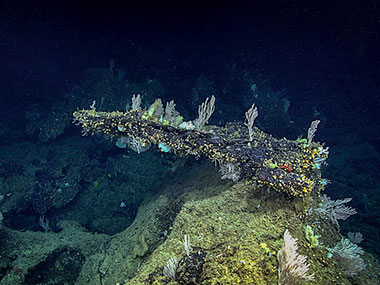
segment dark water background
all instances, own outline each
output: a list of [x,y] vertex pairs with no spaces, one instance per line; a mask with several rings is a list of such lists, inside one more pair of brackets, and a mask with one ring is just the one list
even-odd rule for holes
[[[210,123],[220,125],[228,121],[244,119],[244,112],[255,102],[259,108],[258,126],[275,136],[293,139],[306,134],[311,120],[321,119],[316,139],[330,147],[329,165],[323,168],[323,176],[332,181],[325,193],[334,199],[352,197],[351,205],[359,213],[342,223],[342,232],[361,232],[364,236],[363,248],[379,256],[380,200],[380,78],[379,74],[380,12],[378,1],[233,1],[120,1],[128,4],[110,1],[103,5],[95,1],[1,1],[0,14],[0,138],[2,178],[0,192],[4,197],[0,203],[4,216],[4,224],[12,228],[38,230],[38,216],[45,215],[50,219],[54,230],[54,221],[70,215],[70,211],[75,212],[78,189],[60,201],[50,199],[43,190],[53,188],[58,192],[60,185],[74,181],[77,189],[104,186],[106,182],[94,180],[95,170],[115,176],[116,161],[120,151],[92,140],[89,146],[81,141],[79,128],[70,123],[71,113],[77,108],[88,107],[95,98],[103,97],[103,110],[122,109],[129,101],[132,94],[128,89],[131,85],[142,86],[152,83],[154,87],[151,93],[147,92],[145,104],[153,103],[154,97],[176,101],[178,110],[188,119],[195,118],[198,104],[208,96],[215,94],[217,110]],[[111,60],[115,62],[114,75],[126,88],[125,93],[111,94],[120,101],[110,103],[104,87],[104,96],[90,93],[79,95],[74,90],[86,79],[95,84],[97,76],[104,78],[104,74],[86,73],[88,69],[109,70]],[[121,201],[104,198],[100,215],[105,219],[115,216],[120,225],[102,231],[114,234],[132,221],[142,196],[135,193],[126,205],[127,212],[107,213],[105,205]],[[128,168],[136,173],[149,167],[152,178],[163,174],[158,171],[165,163],[152,161],[151,157],[143,157]],[[25,197],[12,200],[7,195],[11,187],[8,177],[24,177],[28,179],[18,183],[15,191]],[[82,155],[86,165],[77,173],[69,162]],[[78,219],[91,230],[101,231],[102,227],[83,220],[77,210]],[[34,162],[33,175],[25,174]],[[54,175],[49,171],[58,168]],[[254,83],[258,91],[252,91]]]

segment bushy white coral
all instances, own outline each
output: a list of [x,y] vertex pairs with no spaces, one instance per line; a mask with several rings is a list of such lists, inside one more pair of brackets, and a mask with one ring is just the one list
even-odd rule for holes
[[330,199],[327,195],[323,195],[322,198],[322,205],[318,208],[315,211],[319,214],[330,219],[333,225],[335,225],[340,231],[340,227],[338,221],[338,219],[345,220],[352,215],[357,213],[356,210],[350,207],[345,206],[344,204],[349,202],[353,199],[351,198],[346,198],[342,200],[338,199],[339,200],[334,200]]
[[364,261],[361,257],[364,253],[363,249],[357,245],[353,243],[348,239],[342,238],[342,240],[333,248],[328,249],[341,266],[344,267],[348,276],[354,276],[359,272],[365,269],[366,266]]
[[309,269],[310,264],[306,264],[307,257],[297,253],[298,248],[297,243],[297,239],[293,238],[287,229],[284,234],[284,243],[281,249],[278,253],[279,269],[279,284],[288,285],[292,285],[301,284],[302,280],[306,280],[310,281],[314,279],[314,273],[310,275],[306,275]]

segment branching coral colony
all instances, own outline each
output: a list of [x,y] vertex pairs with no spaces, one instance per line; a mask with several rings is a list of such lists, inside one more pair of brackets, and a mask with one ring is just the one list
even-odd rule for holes
[[328,158],[328,148],[324,148],[321,144],[312,141],[318,124],[313,122],[308,133],[308,139],[299,139],[295,141],[284,139],[276,139],[262,131],[253,125],[258,112],[254,105],[246,112],[246,123],[227,123],[225,127],[205,126],[215,108],[215,100],[214,96],[200,105],[198,118],[192,121],[185,122],[175,109],[175,105],[173,101],[166,104],[164,109],[161,99],[157,99],[147,110],[141,109],[141,99],[139,95],[132,97],[132,109],[128,111],[100,112],[95,109],[95,101],[88,110],[78,110],[73,113],[75,123],[82,126],[84,135],[97,133],[106,135],[115,139],[120,143],[131,144],[132,149],[146,150],[152,145],[157,145],[160,150],[166,152],[173,152],[177,155],[183,156],[192,155],[198,157],[203,156],[220,165],[223,170],[223,177],[238,180],[255,180],[261,183],[269,185],[278,191],[284,192],[292,196],[304,197],[310,194],[316,185],[321,185],[320,166]]

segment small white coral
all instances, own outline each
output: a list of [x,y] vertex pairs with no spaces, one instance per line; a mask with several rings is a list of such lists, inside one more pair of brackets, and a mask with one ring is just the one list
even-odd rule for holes
[[175,109],[176,104],[175,104],[174,100],[173,100],[169,102],[168,101],[166,105],[165,112],[163,119],[173,124],[175,124],[178,116],[179,116],[179,112]]
[[240,177],[240,172],[236,166],[232,163],[225,163],[221,164],[219,172],[222,174],[221,178],[224,179],[230,179],[234,181],[235,182],[239,181]]
[[196,130],[200,131],[208,121],[215,110],[215,98],[213,95],[209,101],[208,97],[198,108],[198,118],[193,121]]
[[313,120],[308,130],[307,139],[307,144],[309,147],[311,143],[314,138],[316,132],[319,124],[320,122],[320,120]]
[[189,236],[185,234],[184,236],[184,240],[183,243],[185,251],[188,257],[190,257],[190,256],[192,252],[192,248],[190,240],[190,237]]
[[139,94],[136,95],[138,96],[134,95],[132,97],[132,110],[135,111],[139,110],[141,107],[141,95]]
[[178,267],[178,261],[176,256],[175,256],[173,257],[172,257],[168,260],[166,265],[164,266],[163,273],[167,278],[173,281],[176,279],[176,275]]
[[245,125],[248,127],[249,135],[249,141],[251,142],[253,139],[253,135],[254,131],[253,128],[255,119],[258,117],[258,110],[254,103],[253,103],[250,109],[245,113],[246,121]]

